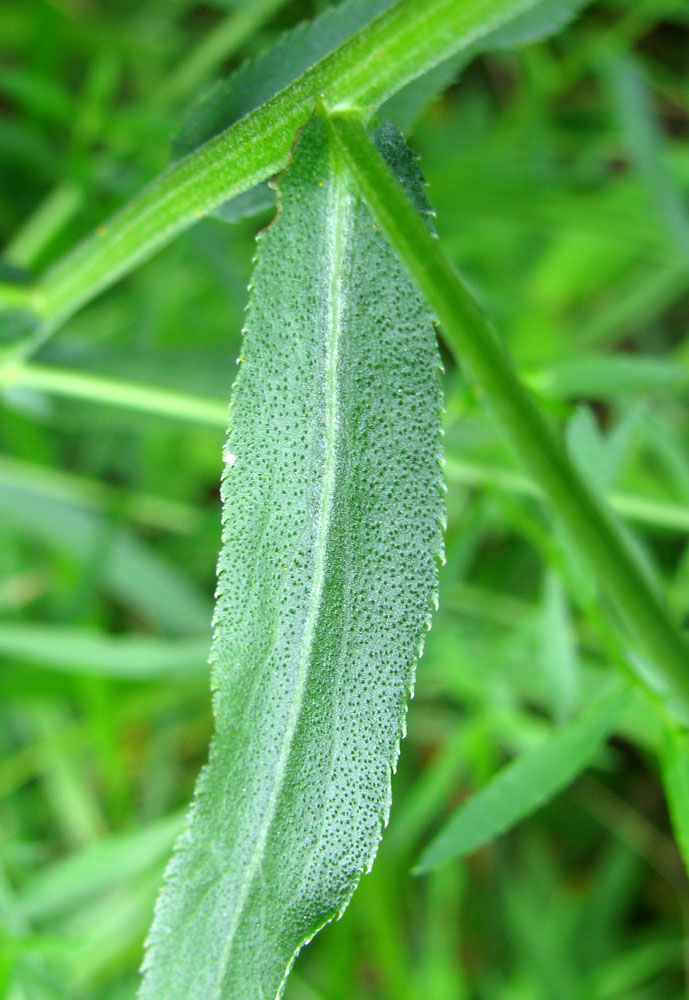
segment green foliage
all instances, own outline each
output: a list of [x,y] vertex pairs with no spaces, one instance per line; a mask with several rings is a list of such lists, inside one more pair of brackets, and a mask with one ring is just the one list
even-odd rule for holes
[[461,279],[418,218],[408,198],[372,144],[358,115],[346,113],[328,117],[328,129],[380,226],[433,309],[458,364],[465,363],[520,458],[533,475],[588,567],[599,574],[603,591],[612,598],[638,646],[641,654],[629,658],[629,665],[651,697],[656,696],[687,725],[689,721],[689,646],[677,627],[634,545],[598,500],[598,492],[572,462],[564,446],[521,383],[488,322]]
[[[256,193],[267,209],[275,195],[255,186],[230,204],[233,228],[197,218],[191,183],[182,222],[176,197],[160,205],[160,177],[188,101],[209,82],[268,52],[282,36],[329,7],[326,0],[90,4],[10,0],[0,5],[0,173],[0,307],[28,315],[66,302],[71,315],[49,341],[35,326],[25,331],[38,353],[2,365],[0,401],[0,994],[14,1000],[131,1000],[166,857],[181,825],[213,729],[205,661],[219,533],[218,483],[228,400],[254,250]],[[638,693],[614,723],[614,752],[599,750],[595,767],[481,851],[412,880],[409,869],[461,802],[592,710],[633,655],[577,540],[563,532],[532,476],[516,462],[473,387],[445,352],[446,564],[440,572],[440,607],[425,646],[392,795],[392,816],[371,875],[362,879],[343,920],[332,924],[302,952],[285,986],[285,1000],[552,1000],[686,997],[686,741],[684,729]],[[430,183],[441,247],[491,318],[519,373],[598,495],[608,499],[676,621],[685,622],[689,598],[689,426],[687,422],[687,272],[683,249],[689,173],[687,80],[689,16],[683,0],[595,0],[554,40],[507,39],[502,50],[479,38],[383,102],[382,113],[411,135]],[[181,237],[135,271],[132,256],[149,221],[157,238]],[[106,219],[132,199],[137,238],[126,246]],[[96,298],[104,260],[130,277]],[[216,147],[207,165],[216,181],[237,178]],[[381,68],[395,77],[412,46],[407,42]],[[554,2],[534,4],[530,17],[568,12]],[[95,237],[64,267],[64,256],[92,230]],[[281,121],[286,158],[296,126]],[[416,25],[413,44],[430,37]]]
[[[187,155],[274,96],[392,5],[393,0],[347,0],[327,8],[312,21],[304,22],[285,34],[269,49],[241,67],[226,80],[220,81],[189,111],[180,128],[173,145],[173,156],[177,158]],[[533,8],[512,18],[503,26],[482,36],[444,64],[403,88],[401,92],[389,100],[383,113],[406,131],[434,97],[452,82],[463,66],[478,54],[492,49],[524,44],[560,29],[589,0],[549,0],[533,4]],[[245,215],[261,212],[272,203],[269,192],[264,185],[214,209],[214,214],[226,221],[233,222]]]
[[616,691],[603,698],[584,715],[560,730],[540,745],[523,754],[496,775],[494,779],[459,808],[423,852],[416,866],[417,873],[427,872],[475,850],[511,828],[557,794],[591,762],[614,726],[627,699],[626,694]]
[[[233,393],[223,488],[223,533],[212,661],[216,731],[189,820],[168,871],[149,942],[141,997],[257,998],[277,995],[297,951],[324,923],[342,913],[363,870],[370,869],[389,810],[391,769],[395,767],[406,704],[435,592],[443,513],[439,458],[439,361],[432,327],[424,307],[327,144],[324,125],[315,119],[303,134],[279,186],[280,217],[260,239],[239,374]],[[400,139],[384,128],[380,140],[388,161],[423,206],[421,182]]]
[[345,2],[327,8],[312,20],[303,22],[285,34],[272,46],[256,58],[244,64],[226,80],[220,81],[187,113],[174,140],[172,154],[177,158],[188,154],[278,93],[389,7],[395,0],[345,0]]
[[683,857],[685,868],[689,871],[689,819],[687,808],[689,801],[689,737],[686,731],[668,726],[665,731],[661,754],[662,774],[670,813],[678,845]]

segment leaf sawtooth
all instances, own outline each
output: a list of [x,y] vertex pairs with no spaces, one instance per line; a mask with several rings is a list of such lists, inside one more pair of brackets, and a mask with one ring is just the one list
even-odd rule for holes
[[[301,946],[321,927],[343,911],[363,871],[371,866],[389,809],[391,772],[396,763],[408,697],[436,593],[444,511],[440,458],[440,360],[429,314],[328,145],[323,123],[315,118],[304,130],[278,188],[280,208],[276,221],[260,236],[239,372],[232,398],[223,485],[223,534],[211,661],[216,732],[185,831],[170,862],[148,942],[141,996],[146,1000],[270,1000],[280,995],[288,969]],[[414,159],[391,126],[378,132],[378,145],[420,209],[429,212]]]

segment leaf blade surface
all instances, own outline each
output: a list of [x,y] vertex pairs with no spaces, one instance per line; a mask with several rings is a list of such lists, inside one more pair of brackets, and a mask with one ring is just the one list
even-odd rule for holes
[[[443,513],[439,460],[439,360],[430,316],[328,148],[323,124],[315,118],[305,131],[280,186],[280,213],[261,240],[252,287],[241,367],[233,395],[223,488],[223,535],[212,660],[216,733],[187,828],[170,865],[150,938],[142,998],[248,1000],[277,996],[298,948],[346,906],[362,872],[372,863],[389,806],[390,772],[396,760],[407,698],[435,592]],[[419,173],[400,139],[387,129],[380,143],[421,209],[425,208]]]

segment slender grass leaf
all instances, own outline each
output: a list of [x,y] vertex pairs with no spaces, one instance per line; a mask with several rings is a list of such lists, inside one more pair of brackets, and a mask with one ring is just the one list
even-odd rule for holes
[[[223,487],[223,534],[212,659],[216,733],[185,832],[170,863],[149,940],[141,996],[147,1000],[257,1000],[279,996],[294,956],[321,926],[342,913],[363,871],[371,866],[389,809],[391,775],[403,731],[405,707],[435,594],[444,513],[439,465],[439,357],[428,313],[327,144],[323,124],[315,119],[307,126],[279,187],[281,214],[261,238],[251,295],[241,369],[233,394]],[[394,130],[384,128],[378,143],[420,209],[428,211],[416,165]]]
[[550,800],[586,768],[611,730],[627,701],[627,693],[616,689],[601,699],[593,708],[557,732],[544,743],[523,754],[501,771],[492,781],[458,809],[422,854],[415,871],[421,873],[434,869],[456,858],[467,854],[505,832]]
[[578,699],[580,682],[580,665],[575,634],[566,593],[558,577],[551,572],[545,576],[539,625],[539,652],[544,676],[549,686],[554,718],[561,725],[571,718]]
[[675,837],[686,869],[689,874],[689,732],[675,727],[667,726],[664,733],[661,752],[661,774]]
[[649,393],[664,393],[686,389],[689,382],[689,373],[678,363],[667,358],[638,355],[618,355],[588,354],[558,362],[529,378],[532,385],[540,391],[557,398],[613,399]]
[[685,263],[689,260],[689,215],[684,194],[678,182],[667,168],[664,157],[662,130],[652,107],[652,98],[639,67],[630,58],[620,58],[611,63],[606,74],[612,102],[623,138],[649,197],[652,201],[658,216]]
[[40,319],[30,310],[22,308],[0,310],[0,352],[29,338],[35,334],[40,325]]
[[88,901],[134,880],[164,860],[183,824],[183,817],[177,813],[166,817],[140,830],[113,835],[80,850],[40,871],[25,884],[17,902],[17,909],[22,918],[29,921],[44,920],[72,910]]
[[198,637],[208,625],[211,612],[204,594],[192,579],[126,527],[114,524],[105,512],[101,513],[82,500],[77,491],[51,491],[49,480],[33,481],[3,468],[0,472],[0,522],[10,525],[18,532],[67,553],[77,561],[87,565],[97,557],[99,584],[152,625],[176,634],[190,633]]
[[20,624],[0,622],[0,652],[7,658],[61,671],[86,673],[123,680],[145,681],[161,677],[185,680],[205,673],[207,660],[207,638],[184,638],[173,641],[157,639],[149,636],[131,636],[115,637],[82,628],[40,624]]
[[36,334],[42,321],[28,304],[27,287],[31,277],[27,272],[0,259],[0,360],[17,345]]

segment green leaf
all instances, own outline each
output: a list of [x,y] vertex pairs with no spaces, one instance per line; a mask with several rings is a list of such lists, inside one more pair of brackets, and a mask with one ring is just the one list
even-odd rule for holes
[[28,309],[22,308],[0,309],[0,352],[34,336],[40,324],[40,318],[34,313]]
[[676,624],[663,597],[659,595],[611,514],[578,472],[553,429],[523,385],[485,315],[415,211],[399,184],[370,140],[358,113],[344,112],[327,117],[328,130],[379,224],[432,306],[457,363],[464,364],[485,395],[509,439],[561,518],[562,524],[600,577],[624,618],[638,649],[627,660],[653,698],[661,696],[669,710],[684,720],[689,716],[689,678],[686,670],[689,646]]
[[[219,81],[189,110],[173,143],[173,157],[178,158],[189,153],[262,104],[319,61],[393,4],[396,0],[346,0],[339,4],[328,8],[310,22],[303,22],[285,33],[268,49],[253,60],[246,63],[225,80]],[[511,18],[499,28],[481,37],[455,57],[403,89],[394,99],[395,124],[400,127],[397,116],[405,123],[416,116],[424,105],[446,87],[466,63],[478,54],[500,48],[509,48],[535,41],[563,28],[590,0],[542,0],[530,9]],[[388,117],[392,100],[383,113]],[[406,107],[412,100],[414,114]],[[421,84],[429,76],[431,84]]]
[[653,99],[639,67],[631,58],[619,58],[609,63],[606,70],[607,83],[622,137],[645,188],[668,235],[686,263],[689,258],[689,219],[684,192],[676,179],[666,166],[663,147],[664,141],[662,128],[653,109]]
[[93,581],[152,625],[177,635],[185,633],[198,637],[209,626],[210,606],[202,589],[179,568],[127,527],[116,523],[104,508],[91,504],[75,485],[63,484],[49,476],[36,476],[4,461],[0,466],[0,525],[11,525],[14,531],[68,554],[78,563],[94,568]]
[[31,292],[29,286],[30,276],[27,272],[0,259],[0,361],[5,356],[11,356],[16,346],[35,336],[41,324],[41,319],[32,307]]
[[121,680],[144,681],[160,678],[183,680],[201,676],[205,668],[207,653],[207,638],[178,638],[173,641],[158,639],[148,636],[109,636],[83,628],[33,623],[16,623],[0,622],[0,651],[6,659],[36,664],[41,667],[60,671],[84,673]]
[[689,874],[689,732],[674,726],[666,725],[661,750],[661,775],[667,799],[668,808],[676,840],[686,869]]
[[534,388],[556,398],[616,399],[641,394],[679,392],[689,384],[689,374],[681,365],[667,357],[619,354],[607,356],[599,353],[582,355],[557,362],[529,379]]
[[590,710],[557,732],[544,743],[524,753],[498,773],[492,781],[458,809],[422,854],[415,870],[421,874],[469,853],[508,830],[552,798],[571,782],[593,759],[627,702],[627,693],[616,690],[604,697]]
[[[397,757],[407,701],[436,590],[444,511],[440,475],[439,358],[429,315],[328,145],[322,123],[316,118],[306,128],[279,187],[281,212],[261,238],[251,295],[241,369],[233,394],[223,487],[223,534],[212,660],[216,733],[186,830],[169,867],[150,936],[141,996],[147,1000],[256,1000],[277,997],[296,953],[318,929],[343,911],[363,871],[371,866],[389,809],[391,772]],[[428,212],[415,162],[391,128],[382,129],[377,142],[421,211]]]
[[400,0],[259,107],[165,170],[113,217],[49,269],[34,290],[41,314],[49,326],[27,349],[35,350],[71,313],[193,224],[228,200],[273,177],[287,165],[296,134],[309,120],[317,102],[332,109],[357,108],[371,114],[404,86],[516,16],[537,6],[534,0],[466,0]]
[[[354,34],[392,4],[395,0],[346,0],[339,5],[328,8],[311,21],[303,22],[285,33],[269,48],[254,59],[245,63],[227,79],[218,81],[188,112],[173,143],[172,157],[178,158],[192,151],[265,102]],[[274,206],[274,196],[267,183],[263,183],[216,208],[211,214],[231,224]]]
[[183,816],[175,812],[141,829],[111,835],[44,868],[27,881],[17,902],[18,910],[22,918],[31,921],[40,921],[72,911],[93,899],[103,898],[104,894],[119,889],[127,882],[133,882],[164,860],[182,826]]

